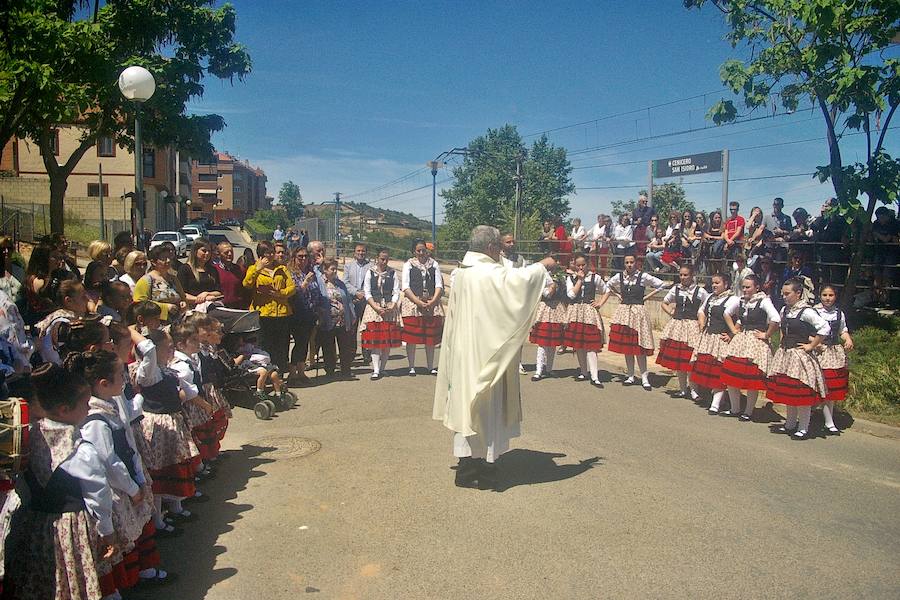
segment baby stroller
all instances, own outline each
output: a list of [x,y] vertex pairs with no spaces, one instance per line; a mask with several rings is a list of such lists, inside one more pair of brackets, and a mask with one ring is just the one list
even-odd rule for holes
[[269,420],[275,412],[292,408],[297,402],[296,396],[286,389],[282,396],[258,400],[254,393],[257,374],[235,364],[234,360],[237,355],[237,348],[244,337],[259,332],[259,312],[216,307],[207,312],[223,324],[224,335],[222,346],[218,353],[218,357],[224,367],[223,392],[232,404],[247,407],[252,406],[256,417],[263,420]]

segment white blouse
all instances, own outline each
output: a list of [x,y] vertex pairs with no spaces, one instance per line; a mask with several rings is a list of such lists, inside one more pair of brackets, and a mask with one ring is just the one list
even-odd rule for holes
[[698,318],[702,313],[705,317],[705,313],[707,305],[714,306],[725,305],[725,313],[731,315],[735,314],[736,309],[740,307],[740,300],[732,294],[725,297],[716,299],[713,295],[709,295],[698,310]]
[[627,275],[623,272],[617,273],[610,278],[607,283],[608,288],[620,292],[623,285],[642,285],[646,287],[651,287],[658,289],[665,287],[666,282],[645,272],[640,272],[636,271],[633,275]]
[[[104,422],[92,419],[81,426],[81,437],[93,445],[104,468],[110,486],[130,496],[134,495],[139,491],[139,487],[132,478],[124,462],[115,451],[110,427]],[[126,428],[119,419],[104,413],[103,416],[111,421],[115,427],[121,429]],[[111,404],[99,398],[93,396],[91,400]]]
[[[759,304],[759,308],[765,311],[768,319],[769,323],[781,323],[781,317],[778,311],[774,306],[769,297],[764,297]],[[733,312],[728,312],[728,314],[734,317],[739,317],[743,309],[749,306],[751,308],[756,308],[757,300],[746,300],[741,298],[738,304],[734,307]]]
[[[372,298],[371,289],[372,291],[373,280],[379,280],[378,273],[373,269],[369,269],[366,273],[363,287],[366,301]],[[400,280],[395,271],[393,282],[393,288],[390,301],[395,304],[399,301],[400,295]]]
[[[410,277],[411,269],[413,268],[412,263],[415,259],[410,259],[404,263],[402,271],[401,284],[401,291],[404,291],[410,287]],[[435,289],[443,287],[442,276],[438,263],[433,260],[434,272],[434,281]]]
[[690,302],[693,299],[695,291],[697,292],[697,297],[702,304],[709,295],[709,292],[704,288],[695,284],[687,288],[677,285],[673,286],[667,293],[663,300],[664,303],[669,304],[675,304],[679,296]]
[[[608,288],[606,283],[601,276],[590,271],[585,277],[582,286],[589,282],[593,282],[596,287],[596,293],[603,294],[607,292]],[[571,299],[575,299],[576,295],[574,291],[575,282],[573,277],[567,275],[566,282],[566,288],[567,296]]]
[[814,307],[822,318],[829,323],[829,333],[830,331],[831,323],[835,322],[840,316],[842,325],[839,335],[843,335],[844,333],[848,333],[847,321],[845,315],[842,310],[834,306],[830,311],[820,304],[819,304]]
[[[818,311],[810,307],[806,306],[798,308],[796,306],[792,308],[786,306],[782,308],[781,315],[781,319],[792,318],[796,318],[799,314],[802,321],[813,326],[817,335],[828,336],[830,332],[830,324],[820,315]],[[806,307],[809,310],[801,310]]]

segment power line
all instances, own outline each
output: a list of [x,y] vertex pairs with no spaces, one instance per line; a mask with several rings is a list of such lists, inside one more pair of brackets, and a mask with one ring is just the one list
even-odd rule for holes
[[[754,181],[759,180],[765,180],[782,178],[805,177],[812,177],[814,173],[800,173],[798,174],[785,174],[764,176],[741,178],[730,178],[728,182]],[[594,190],[617,189],[630,189],[646,187],[646,182],[641,184],[633,185],[602,186],[592,187],[579,187],[575,190]],[[679,185],[720,184],[722,180],[702,180],[704,181],[683,182]]]

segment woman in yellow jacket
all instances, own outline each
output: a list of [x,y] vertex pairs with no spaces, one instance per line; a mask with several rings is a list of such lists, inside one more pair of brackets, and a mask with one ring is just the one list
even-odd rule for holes
[[295,294],[296,289],[292,276],[283,262],[284,246],[278,246],[278,253],[272,243],[263,240],[257,247],[257,261],[247,269],[242,285],[253,292],[250,309],[260,311],[260,327],[259,344],[261,348],[270,354],[273,363],[281,369],[289,368],[288,355],[291,329],[289,320],[292,314],[292,309],[289,298]]

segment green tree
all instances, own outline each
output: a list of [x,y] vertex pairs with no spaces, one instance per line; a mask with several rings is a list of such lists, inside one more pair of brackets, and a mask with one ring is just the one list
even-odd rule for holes
[[[900,162],[889,155],[884,146],[887,131],[900,101],[900,59],[884,58],[882,53],[900,32],[900,4],[895,0],[764,0],[683,0],[686,8],[698,8],[710,2],[723,13],[730,31],[726,37],[734,47],[742,43],[749,47],[749,61],[730,60],[721,65],[720,76],[733,92],[742,96],[744,104],[751,110],[767,105],[776,98],[786,110],[795,110],[803,99],[809,99],[820,111],[825,121],[828,164],[816,168],[819,181],[831,180],[838,200],[836,211],[850,223],[853,231],[850,268],[842,300],[849,303],[861,274],[862,250],[871,230],[872,219],[877,203],[895,202],[900,185]],[[866,150],[864,162],[846,162],[842,152],[842,135],[848,128],[865,134]],[[724,99],[710,109],[708,117],[718,124],[735,120],[739,112],[732,101]]]
[[289,221],[293,222],[297,219],[302,218],[304,214],[304,208],[303,201],[299,186],[290,180],[282,184],[278,197],[278,204],[283,207]]
[[485,223],[511,232],[515,217],[515,200],[517,159],[522,162],[522,204],[520,208],[520,224],[530,223],[536,213],[539,219],[566,217],[570,210],[567,196],[576,190],[570,178],[571,169],[564,149],[555,147],[544,136],[535,141],[530,149],[526,148],[515,126],[507,125],[498,129],[489,129],[485,135],[477,137],[469,143],[463,163],[454,169],[455,182],[452,188],[441,192],[446,212],[444,230],[448,240],[467,240],[473,227]]
[[[674,210],[681,212],[685,210],[696,211],[694,203],[686,199],[686,194],[682,185],[678,183],[666,183],[653,187],[652,205],[660,219],[660,224],[667,224],[669,213]],[[636,199],[631,199],[626,201],[614,200],[612,204],[612,213],[617,218],[623,214],[631,214],[636,206]],[[638,194],[647,194],[646,190],[641,190]]]
[[[39,148],[50,180],[51,231],[63,231],[63,201],[69,176],[79,161],[101,136],[112,136],[120,146],[133,149],[135,105],[123,97],[116,84],[119,73],[130,64],[146,67],[154,76],[157,85],[155,94],[142,108],[145,142],[149,147],[172,144],[198,159],[211,156],[210,134],[225,127],[221,115],[186,115],[186,102],[203,94],[203,78],[210,76],[222,79],[243,78],[250,70],[250,59],[244,48],[233,41],[236,13],[229,3],[214,9],[208,0],[136,0],[101,3],[49,0],[12,0],[2,12],[5,48],[0,54],[0,123],[17,135],[33,138]],[[61,124],[77,124],[82,132],[78,147],[68,156],[55,156],[53,129]],[[80,5],[94,5],[93,14],[77,17]]]

